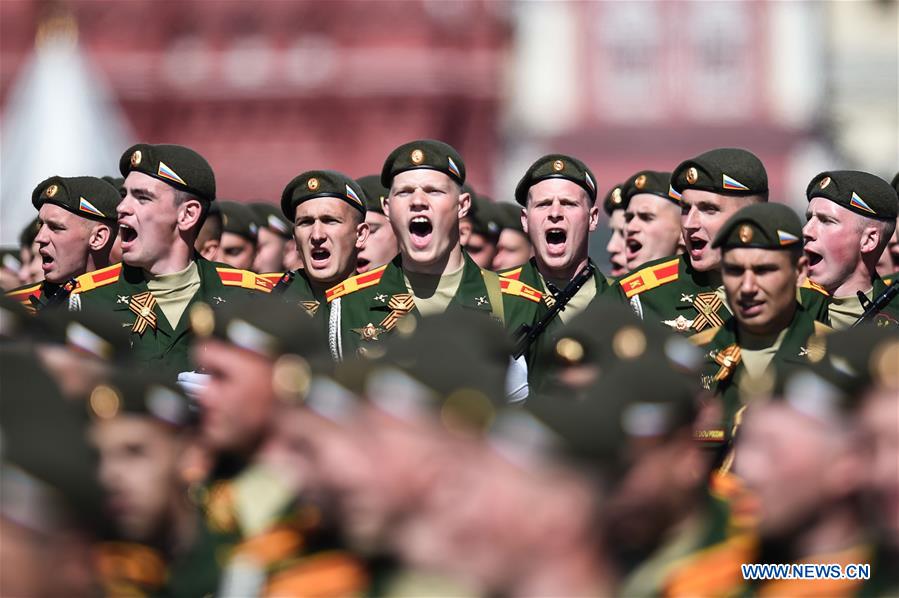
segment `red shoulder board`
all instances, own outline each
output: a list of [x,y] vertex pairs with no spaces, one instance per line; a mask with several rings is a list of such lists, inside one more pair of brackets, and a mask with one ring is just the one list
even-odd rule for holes
[[121,274],[122,264],[118,263],[111,266],[81,275],[76,280],[76,287],[73,292],[76,293],[81,293],[105,286],[117,282]]
[[503,271],[498,273],[500,277],[512,279],[517,280],[519,279],[523,268],[520,266],[511,270]]
[[627,298],[631,298],[632,296],[673,281],[677,280],[678,276],[678,267],[680,258],[674,258],[669,261],[642,269],[620,280],[619,283]]
[[389,264],[384,265],[368,272],[351,277],[326,291],[326,299],[329,303],[335,299],[362,289],[370,287],[378,284],[385,270]]
[[504,294],[522,297],[534,302],[540,302],[543,296],[543,293],[524,283],[516,279],[500,277],[500,282],[501,292]]
[[819,292],[826,296],[829,296],[829,294],[823,287],[816,283],[808,279],[807,279],[802,283],[801,287],[811,289]]
[[29,298],[33,296],[40,300],[42,293],[42,283],[37,283],[21,289],[11,291],[5,294],[7,297],[19,303],[28,311],[32,313],[36,311]]
[[216,270],[223,285],[228,286],[239,287],[266,293],[270,293],[273,287],[269,279],[250,271],[230,268],[217,267]]
[[268,273],[257,275],[267,280],[271,283],[273,287],[278,284],[283,277],[285,273],[277,272],[272,273]]

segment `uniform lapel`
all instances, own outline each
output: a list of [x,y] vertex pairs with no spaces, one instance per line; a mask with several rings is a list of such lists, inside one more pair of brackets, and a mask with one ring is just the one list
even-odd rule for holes
[[485,282],[479,266],[469,257],[463,249],[463,272],[459,287],[451,301],[448,309],[459,307],[481,311],[491,312],[491,307]]

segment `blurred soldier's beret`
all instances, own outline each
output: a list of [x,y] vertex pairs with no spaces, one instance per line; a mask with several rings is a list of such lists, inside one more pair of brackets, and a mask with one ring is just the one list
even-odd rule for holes
[[823,337],[824,349],[823,354],[813,363],[812,368],[818,375],[848,395],[857,397],[873,384],[899,390],[899,329],[893,326],[878,326],[874,324],[864,324],[843,330],[833,332]]
[[899,194],[899,173],[897,173],[893,178],[891,182],[892,187],[897,191],[897,194]]
[[239,202],[222,200],[217,202],[222,215],[222,231],[238,235],[255,243],[257,238],[258,228],[257,219],[254,213],[248,205]]
[[409,170],[424,169],[436,170],[445,174],[461,185],[465,183],[466,177],[465,165],[459,153],[451,146],[443,142],[435,140],[424,139],[414,141],[401,145],[390,153],[383,166],[380,178],[381,182],[384,187],[390,188],[396,175]]
[[177,145],[166,145],[136,144],[125,151],[120,160],[119,167],[122,176],[127,178],[130,172],[137,171],[162,181],[171,186],[207,201],[214,201],[216,197],[216,187],[214,173],[207,160],[190,148]]
[[495,213],[495,220],[501,229],[512,229],[524,234],[521,218],[522,211],[520,206],[509,202],[500,202],[493,204]]
[[379,175],[369,175],[356,179],[357,184],[362,188],[366,198],[366,205],[367,211],[383,214],[383,207],[382,202],[389,194],[389,189],[383,186]]
[[196,414],[188,398],[168,380],[145,370],[119,370],[93,389],[88,400],[88,410],[91,417],[96,420],[107,420],[123,415],[148,416],[158,421],[179,428],[194,423]]
[[744,196],[764,194],[768,193],[768,182],[767,173],[764,166],[757,156],[746,150],[737,148],[722,148],[709,151],[689,160],[684,161],[672,172],[671,187],[676,194],[682,194],[684,190],[691,189],[707,191],[721,195]]
[[712,247],[735,248],[789,249],[802,247],[802,224],[797,214],[786,205],[773,203],[755,203],[739,210],[725,222],[713,241]]
[[281,236],[287,239],[293,238],[293,227],[292,223],[288,222],[278,207],[274,204],[260,201],[247,204],[254,214],[257,224],[260,228],[264,227]]
[[284,215],[293,223],[296,209],[299,204],[315,198],[330,197],[344,201],[364,215],[366,211],[366,195],[356,181],[339,172],[327,170],[315,170],[302,173],[289,182],[281,195],[281,208]]
[[899,211],[899,200],[896,189],[880,177],[865,172],[844,170],[823,172],[813,178],[805,191],[809,201],[816,197],[828,199],[849,210],[866,217],[884,220],[891,220],[896,218]]
[[607,193],[603,201],[603,209],[608,216],[611,216],[615,210],[626,209],[627,206],[622,193],[623,184],[619,184],[612,187]]
[[529,189],[534,185],[544,180],[556,178],[566,179],[582,187],[587,193],[590,199],[594,204],[597,196],[596,179],[592,172],[584,163],[577,159],[563,154],[549,154],[540,158],[531,165],[516,187],[515,199],[521,205],[526,207]]
[[623,199],[623,203],[626,207],[634,196],[638,194],[651,194],[673,202],[678,205],[680,201],[680,195],[671,189],[671,172],[665,172],[645,170],[637,173],[630,177],[622,186],[621,192]]
[[124,197],[126,193],[124,187],[124,178],[121,177],[103,176],[102,179],[110,184],[116,188],[119,192],[122,197]]
[[32,196],[32,202],[35,208],[39,210],[46,203],[57,205],[77,215],[88,219],[102,221],[115,221],[117,217],[116,209],[121,200],[121,195],[115,187],[102,179],[94,177],[64,177],[54,176],[43,181],[34,190]]
[[470,189],[465,191],[471,193],[471,203],[469,211],[467,215],[471,222],[472,226],[472,232],[486,236],[498,236],[501,230],[497,220],[493,202],[485,196],[479,195]]

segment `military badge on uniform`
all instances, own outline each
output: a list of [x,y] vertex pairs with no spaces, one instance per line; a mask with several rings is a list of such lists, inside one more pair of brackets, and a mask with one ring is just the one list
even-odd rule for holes
[[698,179],[698,170],[694,167],[690,167],[687,171],[686,176],[686,180],[688,184],[694,184]]
[[715,381],[721,381],[730,378],[741,359],[741,349],[737,344],[733,344],[715,353],[714,360],[720,367],[714,378]]
[[698,332],[708,327],[712,327],[721,326],[724,322],[722,318],[716,313],[722,306],[721,300],[716,292],[698,293],[693,304],[698,313],[692,324],[692,329]]
[[830,185],[832,179],[828,176],[829,177],[825,177],[820,181],[819,185],[820,189],[824,189]]
[[683,293],[682,292],[680,302],[692,303],[694,299],[694,295],[692,294],[687,294]]
[[638,190],[642,190],[645,186],[647,178],[644,174],[640,174],[636,179],[635,178],[634,185]]
[[421,164],[424,160],[424,153],[419,149],[414,149],[410,155],[410,159],[412,163],[417,165]]
[[553,171],[560,172],[564,169],[564,162],[561,160],[555,160],[552,164]]
[[670,320],[663,320],[663,323],[674,329],[676,331],[680,332],[684,332],[688,331],[695,320],[687,319],[683,315],[679,315],[676,319]]
[[142,159],[142,154],[140,150],[135,150],[132,154],[130,158],[130,163],[132,167],[136,167],[141,163]]
[[307,188],[312,191],[314,191],[318,189],[320,184],[317,178],[313,177],[307,181]]
[[386,331],[380,327],[376,326],[371,322],[364,326],[364,327],[352,329],[352,331],[360,335],[362,340],[379,340],[379,335]]
[[752,227],[747,224],[743,224],[740,228],[738,234],[741,242],[745,244],[750,243],[753,237],[754,233]]
[[309,316],[314,316],[321,304],[317,301],[313,300],[311,301],[301,301],[300,304]]
[[58,192],[58,187],[56,184],[52,184],[47,187],[47,188],[45,192],[45,196],[48,198],[53,198]]
[[142,336],[148,326],[154,330],[157,328],[157,315],[153,310],[157,302],[156,298],[148,291],[132,296],[129,303],[129,309],[137,316],[132,326],[132,331]]

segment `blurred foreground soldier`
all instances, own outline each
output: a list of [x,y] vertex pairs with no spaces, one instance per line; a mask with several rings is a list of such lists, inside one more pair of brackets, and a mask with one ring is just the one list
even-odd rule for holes
[[809,261],[808,278],[825,289],[830,295],[827,305],[830,324],[838,330],[851,326],[863,316],[881,326],[899,326],[899,299],[886,295],[888,287],[878,275],[876,265],[895,231],[899,202],[896,190],[885,181],[871,174],[855,171],[832,171],[820,173],[810,183],[806,192],[809,202],[806,225],[803,230],[806,255]]
[[864,580],[852,578],[744,580],[740,564],[788,564],[795,563],[828,564],[846,565],[871,563],[871,552],[867,545],[860,502],[866,465],[859,447],[852,413],[855,401],[810,371],[802,370],[787,376],[771,400],[754,403],[748,407],[737,443],[735,470],[755,497],[757,505],[757,530],[760,545],[745,537],[736,537],[706,551],[681,570],[669,589],[669,596],[726,595],[748,592],[771,596],[855,596]]
[[732,216],[720,229],[711,246],[721,252],[721,269],[727,303],[734,316],[724,323],[694,336],[690,339],[708,353],[702,379],[703,387],[721,397],[723,413],[720,428],[708,432],[721,440],[728,438],[743,404],[740,391],[751,394],[752,384],[772,375],[772,368],[800,367],[821,356],[823,349],[823,336],[830,329],[817,321],[797,300],[796,290],[798,281],[808,265],[802,251],[801,224],[797,215],[786,205],[761,203],[745,207]]
[[522,209],[516,204],[505,202],[500,202],[493,205],[496,221],[500,228],[499,236],[496,246],[496,252],[490,269],[497,271],[507,270],[530,260],[533,255],[533,250],[528,236],[524,231],[521,220]]
[[9,248],[7,249],[0,249],[0,279],[0,291],[5,292],[11,290],[20,286],[20,275],[22,271],[21,255],[18,248]]
[[254,212],[245,204],[233,201],[218,201],[218,206],[222,215],[222,233],[217,257],[218,261],[237,269],[248,270],[252,268],[256,254],[256,245],[259,227]]
[[391,191],[382,204],[399,243],[400,255],[388,264],[350,278],[326,291],[330,306],[329,343],[333,358],[338,361],[365,353],[379,346],[403,318],[435,315],[448,310],[465,309],[493,315],[496,320],[504,321],[503,302],[498,275],[477,266],[460,245],[459,221],[470,209],[470,195],[461,191],[465,178],[465,166],[456,150],[443,142],[431,140],[417,140],[398,147],[387,157],[381,175],[381,183]]
[[287,243],[293,236],[292,226],[276,205],[266,202],[253,202],[248,205],[255,217],[258,228],[256,248],[256,255],[251,270],[258,273],[272,273],[284,271],[284,254]]
[[460,242],[465,251],[479,267],[490,270],[497,251],[497,244],[500,232],[492,200],[485,196],[476,194],[469,186],[465,185],[463,189],[471,195],[471,207],[467,215],[460,220]]
[[201,227],[194,245],[196,251],[202,258],[212,261],[216,260],[218,255],[221,241],[223,224],[223,216],[219,206],[214,203],[210,205],[206,218]]
[[272,299],[261,302],[233,303],[215,314],[209,306],[199,304],[191,310],[191,322],[200,339],[194,350],[198,364],[212,377],[199,396],[201,441],[214,453],[214,466],[201,500],[206,523],[215,541],[232,544],[218,595],[227,596],[270,595],[341,596],[357,593],[365,584],[365,574],[356,559],[339,550],[331,529],[323,525],[321,509],[303,499],[304,479],[299,469],[290,475],[262,463],[278,418],[280,404],[301,404],[307,394],[313,366],[328,361],[321,329],[305,318],[297,318],[295,308]]
[[681,224],[686,253],[680,256],[674,255],[646,263],[640,269],[621,278],[617,288],[641,318],[666,325],[678,332],[691,334],[722,325],[729,315],[721,286],[720,269],[721,251],[711,245],[725,221],[740,209],[752,203],[768,202],[768,183],[766,170],[758,158],[747,150],[724,148],[709,151],[682,163],[672,173],[669,196],[681,205]]
[[357,259],[356,273],[361,274],[388,263],[397,255],[399,251],[396,237],[388,219],[384,214],[383,201],[389,194],[389,189],[385,188],[381,183],[379,175],[370,175],[355,180],[364,192],[366,199],[366,207],[365,220],[369,228],[369,234],[364,247],[359,252]]
[[0,434],[3,440],[0,450],[0,540],[0,596],[97,596],[99,586],[93,572],[91,545],[102,521],[100,489],[95,481],[96,461],[83,436],[82,410],[64,401],[52,380],[28,351],[1,349],[0,354],[0,385],[3,389],[3,399],[0,403]]
[[625,204],[622,195],[622,185],[615,185],[608,193],[603,202],[603,208],[609,218],[609,227],[611,234],[606,247],[611,267],[609,274],[610,280],[622,276],[628,272],[626,256],[626,238]]
[[353,275],[356,269],[358,252],[367,242],[369,228],[365,221],[366,211],[365,194],[355,181],[337,171],[309,171],[296,176],[282,192],[281,208],[284,215],[293,222],[296,245],[305,268],[283,273],[275,286],[273,293],[311,317],[318,317],[327,322],[329,315],[329,303],[326,297],[329,288]]
[[524,322],[524,326],[514,331],[516,344],[513,357],[526,360],[529,379],[532,384],[542,376],[542,366],[538,363],[542,348],[552,341],[560,327],[585,309],[608,288],[604,275],[588,256],[589,235],[597,228],[600,208],[596,205],[596,183],[592,173],[580,160],[560,154],[551,154],[540,158],[531,165],[516,187],[515,199],[524,208],[522,223],[534,246],[534,257],[528,262],[514,269],[501,272],[504,293],[521,299],[514,304],[514,320]]
[[182,373],[182,379],[200,380],[191,370],[188,350],[192,335],[185,313],[190,304],[197,301],[218,305],[238,297],[271,292],[271,283],[251,272],[232,268],[197,257],[194,248],[196,237],[215,195],[215,179],[210,166],[199,154],[183,146],[138,144],[128,149],[121,158],[120,169],[125,178],[126,195],[118,207],[119,225],[122,238],[123,263],[83,275],[77,279],[77,287],[68,301],[70,310],[94,309],[108,314],[111,319],[129,330],[133,357],[137,364]]
[[626,181],[622,190],[626,225],[626,256],[628,270],[633,271],[647,262],[677,254],[679,242],[681,238],[680,203],[670,192],[671,172],[641,171],[634,175]]
[[99,458],[98,478],[104,492],[104,504],[115,526],[117,540],[102,542],[97,549],[98,567],[108,594],[144,594],[181,596],[204,596],[216,593],[221,572],[216,553],[223,545],[216,545],[204,525],[199,511],[189,498],[189,483],[200,481],[190,479],[192,452],[198,451],[189,429],[193,416],[187,398],[161,379],[121,372],[95,387],[86,402],[91,417],[86,433]]
[[49,306],[65,304],[76,285],[75,279],[87,272],[109,266],[110,252],[117,236],[116,209],[121,199],[117,190],[107,182],[95,177],[63,177],[53,176],[40,183],[33,192],[32,202],[39,213],[39,229],[35,239],[43,274],[43,282],[10,291],[9,295],[36,311]]

